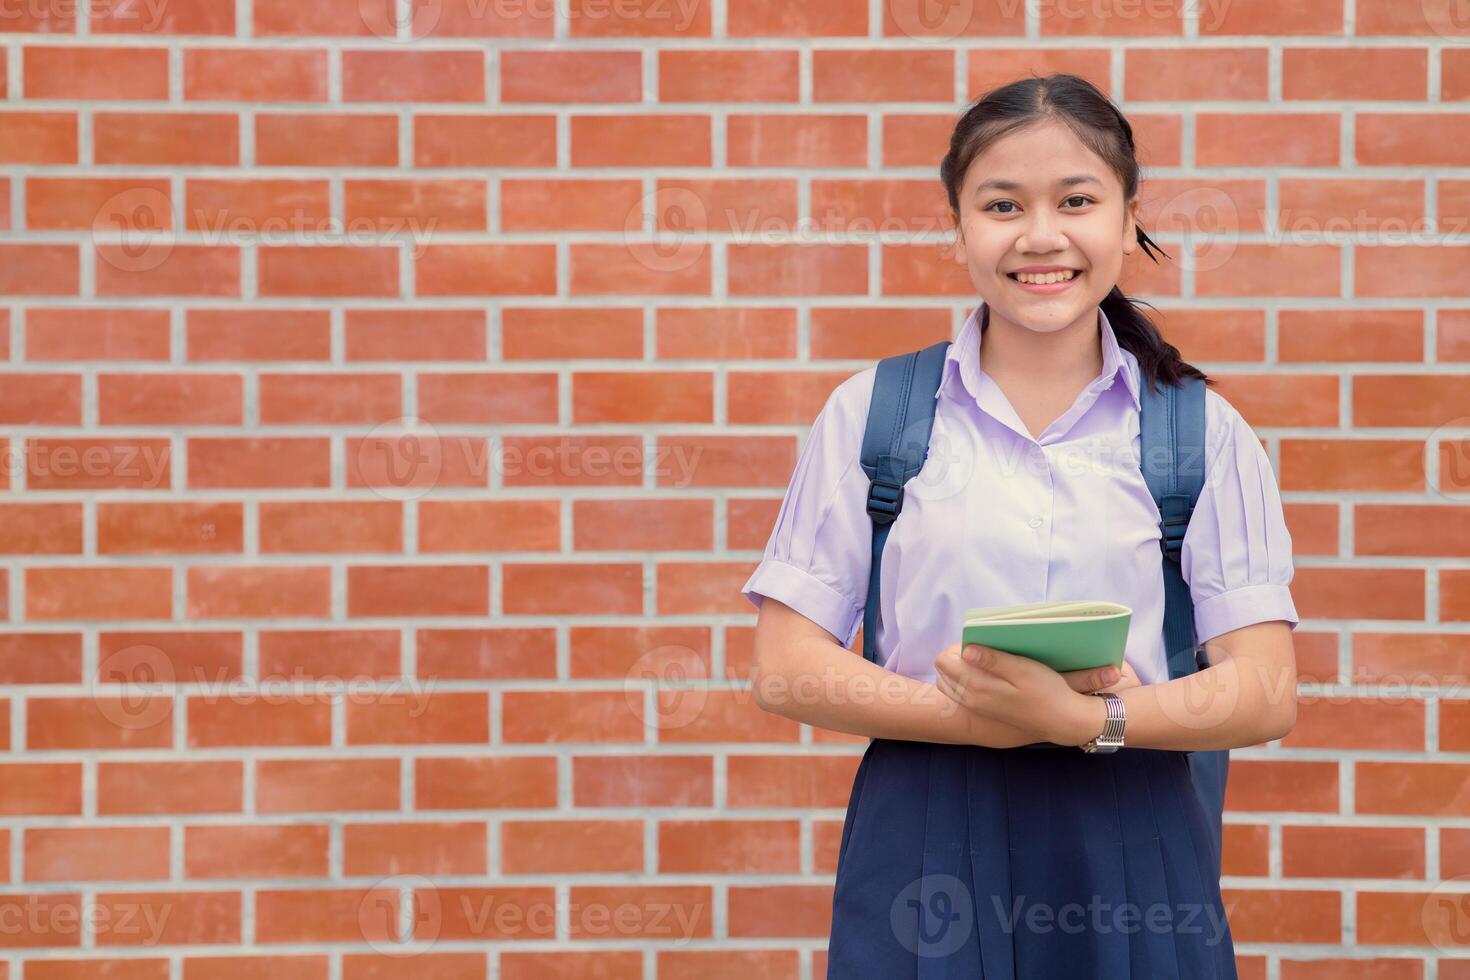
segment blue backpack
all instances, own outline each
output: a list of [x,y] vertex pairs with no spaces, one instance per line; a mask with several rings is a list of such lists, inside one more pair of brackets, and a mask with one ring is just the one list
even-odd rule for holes
[[[1205,435],[1205,386],[1201,380],[1190,377],[1177,386],[1163,386],[1159,392],[1145,382],[1140,393],[1141,468],[1161,516],[1161,545],[1165,598],[1164,635],[1170,681],[1209,666],[1204,650],[1196,648],[1191,594],[1181,571],[1182,541],[1204,481]],[[919,473],[927,456],[938,387],[950,341],[942,341],[922,349],[879,360],[861,453],[861,464],[870,481],[867,510],[873,525],[871,568],[864,617],[864,657],[877,663],[876,643],[881,557],[892,523],[901,513],[905,483]],[[1224,798],[1229,766],[1229,749],[1187,752],[1192,780],[1211,825],[1217,871],[1220,862]]]

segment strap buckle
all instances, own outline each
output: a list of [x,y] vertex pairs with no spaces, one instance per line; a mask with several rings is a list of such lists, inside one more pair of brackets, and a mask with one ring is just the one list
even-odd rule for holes
[[1160,543],[1163,554],[1171,561],[1180,562],[1182,558],[1182,547],[1190,519],[1187,515],[1162,519],[1160,523],[1161,535]]
[[873,478],[870,484],[867,506],[867,512],[874,523],[881,524],[891,524],[901,512],[904,494],[903,485],[895,483],[879,478]]
[[1160,498],[1161,519],[1160,523],[1161,537],[1160,541],[1163,555],[1169,560],[1179,564],[1182,560],[1182,548],[1194,503],[1188,495],[1177,493],[1169,493]]

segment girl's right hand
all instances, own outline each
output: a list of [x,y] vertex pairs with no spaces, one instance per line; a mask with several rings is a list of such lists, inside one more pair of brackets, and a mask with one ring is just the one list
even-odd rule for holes
[[[1083,693],[1115,692],[1128,687],[1141,686],[1141,682],[1131,665],[1125,659],[1120,668],[1106,667],[1064,672],[1060,672],[1073,690]],[[1109,674],[1118,675],[1111,683],[1105,678]]]

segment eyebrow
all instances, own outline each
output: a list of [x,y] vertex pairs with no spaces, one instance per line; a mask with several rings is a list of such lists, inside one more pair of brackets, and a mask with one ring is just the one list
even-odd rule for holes
[[[976,189],[977,195],[988,189],[995,189],[1005,191],[1014,191],[1022,189],[1022,185],[1013,181],[998,179],[988,179],[980,183]],[[1059,187],[1069,187],[1085,183],[1095,183],[1101,185],[1102,181],[1090,174],[1077,174],[1061,178],[1055,183]]]

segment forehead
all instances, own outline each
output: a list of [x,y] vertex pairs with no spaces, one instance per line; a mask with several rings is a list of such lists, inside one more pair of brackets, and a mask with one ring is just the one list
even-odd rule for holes
[[966,175],[966,182],[972,193],[983,190],[1022,191],[1049,191],[1073,187],[1090,187],[1098,189],[1118,184],[1118,179],[1106,162],[1077,137],[1070,128],[1053,119],[1013,131],[997,139],[972,161]]

